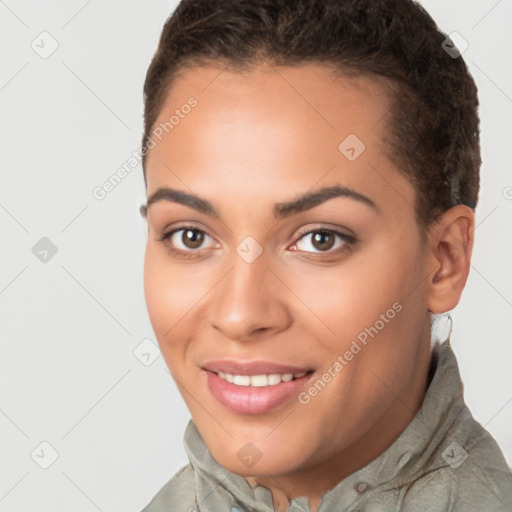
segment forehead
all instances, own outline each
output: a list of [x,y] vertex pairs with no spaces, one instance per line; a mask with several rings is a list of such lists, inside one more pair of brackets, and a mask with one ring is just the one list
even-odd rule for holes
[[[172,134],[177,135],[192,127],[199,136],[201,126],[206,129],[215,124],[232,128],[231,136],[235,135],[234,129],[249,121],[257,129],[262,129],[262,137],[271,133],[272,128],[289,131],[307,133],[312,140],[322,135],[326,143],[348,133],[358,132],[361,137],[371,130],[366,139],[373,144],[379,142],[377,125],[381,122],[389,111],[389,103],[384,79],[360,76],[352,77],[341,75],[324,66],[317,64],[306,64],[294,67],[263,64],[251,71],[231,71],[221,65],[185,68],[175,76],[155,125],[163,125],[193,97],[197,103],[187,121],[172,127]],[[193,123],[196,117],[201,117],[200,123]]]
[[[218,196],[221,190],[228,195],[230,188],[240,201],[260,195],[276,195],[276,200],[281,200],[283,195],[294,195],[291,189],[305,191],[314,187],[336,183],[361,189],[373,195],[391,199],[397,194],[412,200],[411,187],[387,158],[382,136],[386,128],[390,112],[387,90],[375,79],[342,76],[321,65],[310,64],[293,67],[262,66],[249,72],[234,72],[219,66],[197,67],[183,70],[175,79],[153,129],[163,127],[160,140],[155,139],[156,145],[148,155],[146,171],[149,195],[164,185],[186,190],[187,185],[198,193],[212,197]],[[194,108],[183,107],[190,104],[193,98]],[[174,114],[173,124],[168,122]]]

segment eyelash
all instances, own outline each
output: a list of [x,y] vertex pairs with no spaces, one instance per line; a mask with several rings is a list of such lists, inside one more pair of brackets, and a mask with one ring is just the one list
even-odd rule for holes
[[[341,247],[333,251],[321,251],[312,254],[318,254],[335,255],[340,254],[351,248],[357,241],[355,237],[346,234],[334,229],[325,227],[317,227],[317,228],[306,230],[298,234],[297,242],[308,234],[321,233],[325,233],[338,236],[344,243]],[[160,242],[164,242],[172,237],[176,233],[180,231],[193,231],[198,233],[202,233],[209,236],[205,231],[192,225],[182,225],[167,232],[162,233],[158,239]],[[168,249],[174,256],[184,259],[190,259],[195,257],[194,253],[199,252],[201,249],[184,251],[175,249],[169,246]]]

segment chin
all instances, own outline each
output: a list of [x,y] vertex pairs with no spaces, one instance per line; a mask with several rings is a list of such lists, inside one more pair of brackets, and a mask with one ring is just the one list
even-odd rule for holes
[[[233,457],[226,457],[226,451],[220,458],[214,457],[221,466],[233,473],[243,477],[266,477],[270,474],[274,476],[291,473],[296,470],[296,461],[292,460],[287,454],[282,454],[279,459],[274,457],[270,458],[266,458],[264,453],[255,450],[254,446],[247,445],[233,454]],[[248,459],[245,464],[242,459],[249,457],[252,454],[253,460]]]

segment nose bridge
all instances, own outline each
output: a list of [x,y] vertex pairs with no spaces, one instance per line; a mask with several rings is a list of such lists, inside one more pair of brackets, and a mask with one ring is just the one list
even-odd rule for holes
[[225,276],[221,285],[218,289],[212,304],[211,317],[211,324],[221,330],[225,336],[231,339],[242,339],[248,337],[256,330],[275,328],[282,325],[288,319],[279,295],[279,288],[271,271],[267,267],[269,261],[261,247],[257,248],[255,240],[245,239],[237,248],[233,258],[232,268]]

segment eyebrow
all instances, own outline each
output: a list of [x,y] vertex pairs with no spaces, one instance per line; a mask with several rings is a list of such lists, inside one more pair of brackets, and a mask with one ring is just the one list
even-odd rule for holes
[[[274,204],[274,218],[285,218],[306,211],[315,207],[330,199],[338,197],[347,198],[358,201],[368,206],[377,211],[380,211],[376,204],[369,198],[361,194],[350,188],[339,185],[336,185],[322,188],[316,191],[306,193],[289,202],[283,202]],[[166,187],[158,188],[147,200],[147,204],[140,207],[140,212],[143,217],[146,217],[148,208],[155,203],[164,200],[184,205],[192,208],[204,214],[220,218],[220,214],[210,201],[193,194]]]

